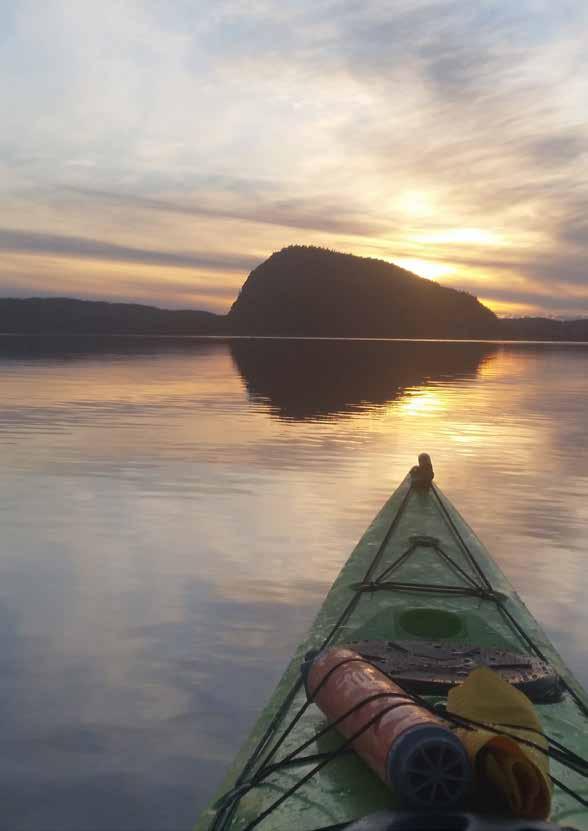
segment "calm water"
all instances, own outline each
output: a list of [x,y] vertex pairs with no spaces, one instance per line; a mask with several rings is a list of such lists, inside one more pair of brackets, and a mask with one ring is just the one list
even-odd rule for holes
[[117,829],[188,829],[217,784],[358,536],[422,450],[431,452],[439,483],[485,541],[581,680],[588,684],[588,662],[585,655],[588,515],[588,346],[346,342],[84,339],[29,341],[0,337],[0,506],[2,529],[0,556],[0,721],[3,751],[0,755],[1,829]]

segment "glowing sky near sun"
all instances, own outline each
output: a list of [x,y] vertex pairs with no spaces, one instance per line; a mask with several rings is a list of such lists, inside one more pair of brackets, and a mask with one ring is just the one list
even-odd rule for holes
[[145,302],[165,306],[227,310],[249,270],[276,250],[292,243],[313,244],[393,262],[454,287],[470,291],[500,313],[588,316],[588,49],[588,6],[583,0],[456,2],[449,0],[295,0],[124,0],[20,0],[0,0],[0,296],[60,295]]

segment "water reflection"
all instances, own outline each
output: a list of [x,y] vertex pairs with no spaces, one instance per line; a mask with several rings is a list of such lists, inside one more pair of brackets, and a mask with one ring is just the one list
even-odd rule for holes
[[369,341],[272,340],[235,339],[230,342],[231,355],[253,401],[268,402],[273,415],[287,419],[331,419],[335,416],[355,413],[375,405],[383,405],[402,396],[408,388],[440,380],[457,380],[475,377],[481,366],[497,352],[496,345],[477,343],[435,343]]
[[7,752],[0,759],[4,827],[14,829],[188,829],[221,777],[356,539],[422,449],[432,453],[439,483],[482,537],[579,676],[588,682],[584,632],[588,623],[585,542],[588,525],[588,349],[584,347],[472,344],[261,342],[176,339],[53,339],[27,346],[0,338],[0,446],[3,462],[0,472],[0,666],[3,670],[0,717]]
[[0,335],[0,360],[27,360],[39,362],[68,361],[79,359],[99,358],[104,359],[109,358],[120,359],[128,357],[153,357],[165,355],[177,355],[195,353],[209,353],[218,350],[221,341],[215,338],[161,336],[73,335]]

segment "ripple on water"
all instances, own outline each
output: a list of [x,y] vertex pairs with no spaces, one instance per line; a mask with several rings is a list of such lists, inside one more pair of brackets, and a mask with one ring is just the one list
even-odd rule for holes
[[[0,405],[0,511],[4,536],[0,560],[0,651],[7,661],[2,690],[9,752],[0,766],[0,783],[10,784],[12,797],[2,810],[8,824],[18,828],[75,827],[109,801],[108,827],[160,829],[162,815],[174,817],[171,827],[188,828],[211,794],[353,545],[420,451],[431,452],[439,482],[491,550],[581,680],[588,684],[583,638],[588,624],[585,542],[588,525],[588,477],[586,461],[588,349],[478,344],[305,345],[303,350],[270,342],[249,352],[224,343],[144,345],[137,339],[130,350],[111,343],[100,350],[70,348],[48,356],[4,356],[0,361],[3,400]],[[43,814],[30,810],[31,798],[43,794]]]

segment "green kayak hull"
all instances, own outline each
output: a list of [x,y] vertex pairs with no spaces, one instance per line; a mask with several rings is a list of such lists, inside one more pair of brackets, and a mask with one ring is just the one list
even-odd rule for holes
[[[232,809],[222,812],[222,823],[217,820],[222,797],[250,780],[267,752],[284,732],[307,698],[300,682],[300,669],[305,653],[323,646],[362,640],[396,640],[435,639],[503,649],[529,655],[542,654],[567,687],[559,702],[536,705],[545,733],[584,758],[588,753],[588,697],[478,538],[439,488],[416,489],[408,475],[367,529],[330,590],[309,633],[292,660],[235,761],[215,800],[203,813],[196,827],[200,831],[212,828],[244,830],[316,767],[314,763],[278,770],[254,788],[242,788],[242,797],[232,802]],[[376,811],[396,808],[394,795],[355,754],[344,754],[321,768],[255,826],[262,830],[312,831],[361,818]],[[308,742],[304,755],[323,754],[335,749],[342,740],[331,734],[312,740],[325,726],[325,718],[316,706],[311,705],[283,741],[273,763]],[[551,822],[588,830],[588,810],[564,789],[554,787]],[[588,797],[588,791],[581,776],[552,760],[551,773],[563,786]],[[358,592],[357,587],[381,576],[411,548],[410,552],[394,569],[389,579],[406,588]],[[435,537],[451,562],[430,546],[413,543],[417,537]],[[472,591],[472,584],[485,588],[477,594]]]

